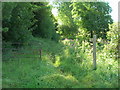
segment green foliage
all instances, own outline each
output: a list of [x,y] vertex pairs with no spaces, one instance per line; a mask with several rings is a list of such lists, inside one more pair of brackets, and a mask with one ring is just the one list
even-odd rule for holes
[[80,28],[79,27],[78,32],[76,35],[76,40],[77,38],[82,45],[83,40],[84,41],[88,41],[90,36],[89,32],[84,28]]
[[[52,7],[46,2],[42,2],[36,3],[35,2],[29,3],[22,3],[3,3],[3,12],[4,16],[3,17],[3,41],[2,45],[3,53],[3,62],[2,67],[3,73],[2,71],[3,88],[118,88],[118,62],[117,58],[112,57],[117,53],[118,53],[117,48],[119,48],[119,34],[117,24],[111,25],[108,32],[108,24],[112,22],[109,14],[111,9],[107,3],[100,2],[96,3],[89,2],[89,3],[84,2],[80,3],[78,2],[74,3],[72,2],[66,3],[60,2],[58,7],[59,11],[59,15],[56,19],[51,12]],[[88,42],[90,35],[90,31],[93,31],[93,34],[99,34],[98,37],[96,46],[97,48],[97,69],[93,71],[93,50],[92,43]],[[102,36],[104,32],[107,32],[107,37],[108,41],[101,39],[106,36]],[[57,33],[59,33],[62,37],[67,39],[61,40],[60,41]],[[18,48],[15,48],[15,41],[21,44],[16,44],[17,47],[22,46]],[[59,23],[61,20],[62,24]],[[60,42],[54,42],[59,41]]]
[[2,19],[3,25],[3,40],[5,41],[9,41],[13,43],[19,43],[21,44],[16,46],[20,46],[29,43],[30,39],[31,37],[32,39],[32,33],[35,36],[39,36],[43,38],[48,38],[57,41],[59,40],[59,36],[60,35],[56,34],[56,28],[54,18],[51,12],[51,7],[47,5],[49,4],[47,3],[28,3],[30,2],[22,3],[21,2],[17,3],[13,2],[15,3],[4,2],[3,5],[3,21]]
[[[119,36],[120,32],[119,34],[119,28],[118,23],[113,23],[115,24],[111,24],[110,27],[109,25],[110,31],[107,32],[107,37],[109,41],[108,40],[108,44],[105,45],[104,51],[108,52],[109,56],[112,57],[117,58],[118,57],[119,45]],[[108,47],[109,47],[109,48],[108,49]]]
[[[26,43],[28,42],[31,36],[30,27],[33,23],[32,21],[31,23],[31,20],[33,17],[34,16],[32,12],[31,4],[29,3],[13,3],[11,4],[12,3],[5,3],[3,9],[3,13],[6,17],[3,18],[3,29],[4,27],[3,31],[4,29],[3,36],[3,40],[7,41],[11,41],[13,43],[22,43],[20,44]],[[12,4],[14,4],[16,5],[13,5],[17,7],[12,7],[11,12],[8,13],[8,10],[5,8],[9,8],[9,4],[10,4],[10,7]],[[7,19],[6,20],[7,15],[5,14],[10,14],[9,18]]]
[[[118,62],[111,58],[106,56],[104,52],[100,53],[97,54],[97,70],[92,70],[92,59],[91,55],[88,54],[90,53],[85,54],[81,48],[81,47],[78,42],[79,41],[76,41],[76,45],[72,47],[71,45],[75,43],[68,40],[63,42],[66,44],[62,45],[57,43],[49,40],[50,39],[38,39],[34,38],[31,42],[31,46],[27,46],[18,50],[18,55],[13,54],[14,58],[9,58],[12,59],[6,62],[3,62],[3,88],[118,88],[118,75],[117,71],[118,67]],[[61,63],[57,66],[53,63],[49,53],[53,53],[54,52],[57,57],[56,61],[59,56],[59,63]],[[43,51],[42,56],[42,61],[39,57],[39,52],[38,52],[41,47]],[[20,55],[19,53],[24,53],[24,55]],[[62,46],[65,49],[61,49]],[[85,47],[89,50],[90,48]],[[51,50],[51,47],[55,47],[53,48]]]
[[2,9],[3,7],[2,11],[3,17],[2,18],[7,21],[10,21],[10,19],[12,16],[11,17],[12,11],[16,6],[18,4],[11,2],[8,3],[7,1],[6,3],[2,3]]
[[58,24],[59,22],[62,23],[58,25],[58,32],[63,36],[66,38],[76,38],[74,37],[78,31],[78,28],[72,17],[72,13],[71,12],[72,8],[70,7],[71,3],[69,2],[63,2],[59,5],[58,9],[59,13],[58,16],[57,20],[58,18]]
[[116,43],[118,42],[119,34],[119,30],[118,26],[119,28],[118,23],[114,23],[109,26],[110,30],[110,31],[107,32],[107,37],[111,42]]
[[2,31],[5,32],[7,32],[9,30],[8,26],[9,28],[9,23],[12,16],[11,13],[12,15],[12,10],[15,8],[17,4],[15,3],[10,2],[12,3],[5,2],[7,3],[2,3],[2,11],[3,17],[2,18],[2,22],[3,26],[2,24],[3,27]]
[[57,41],[58,37],[59,37],[56,33],[55,29],[56,27],[55,28],[54,18],[51,11],[51,6],[47,5],[49,4],[45,2],[41,2],[39,3],[33,3],[35,11],[34,9],[34,11],[36,22],[34,25],[34,27],[37,27],[35,28],[34,28],[32,32],[34,36],[36,36],[44,38],[52,39]]
[[81,24],[82,27],[87,29],[91,34],[91,38],[93,35],[93,34],[97,34],[98,37],[106,38],[106,33],[109,29],[109,28],[108,24],[110,23],[111,25],[112,21],[111,16],[109,14],[111,11],[111,9],[108,3],[102,2],[76,2],[72,3],[71,7],[73,7],[72,12],[74,18],[77,23],[79,20],[79,25]]

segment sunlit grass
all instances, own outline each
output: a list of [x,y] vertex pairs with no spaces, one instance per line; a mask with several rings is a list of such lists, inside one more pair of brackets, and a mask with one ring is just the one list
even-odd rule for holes
[[60,57],[58,56],[56,56],[56,60],[54,64],[55,67],[58,67],[60,64]]
[[[73,46],[72,48],[67,44],[68,46],[63,49],[61,45],[54,42],[43,39],[37,40],[38,39],[34,40],[38,42],[38,41],[43,43],[43,46],[38,46],[34,47],[35,45],[31,48],[26,47],[17,52],[20,53],[32,53],[27,55],[26,54],[19,56],[21,57],[11,58],[5,62],[3,62],[3,87],[6,88],[19,88],[17,87],[26,88],[113,88],[117,88],[118,86],[118,61],[114,59],[109,57],[105,54],[102,52],[97,52],[97,70],[93,70],[93,62],[92,53],[90,50],[89,45],[87,50],[83,51],[82,46],[77,46],[76,44],[76,50]],[[42,47],[42,56],[40,60],[39,53],[39,47],[40,49]],[[55,62],[53,62],[53,59],[55,59]],[[25,57],[30,57],[28,58]]]

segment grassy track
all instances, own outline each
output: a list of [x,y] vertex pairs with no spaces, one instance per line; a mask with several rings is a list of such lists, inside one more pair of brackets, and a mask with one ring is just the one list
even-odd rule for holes
[[[89,51],[91,50],[87,50],[84,54],[82,50],[79,46],[76,46],[77,49],[74,48],[76,47],[72,47],[67,44],[58,43],[45,39],[34,39],[31,44],[31,46],[28,46],[20,49],[16,52],[17,54],[12,55],[13,53],[10,54],[15,58],[13,58],[5,57],[9,60],[3,62],[3,69],[2,67],[3,73],[2,71],[3,77],[3,88],[118,88],[118,71],[117,73],[118,67],[118,63],[117,61],[112,59],[113,58],[107,58],[103,55],[105,54],[101,52],[100,51],[97,57],[97,70],[92,70],[92,55]],[[42,48],[42,61],[39,57],[39,49]],[[20,53],[24,53],[25,54],[20,54]]]

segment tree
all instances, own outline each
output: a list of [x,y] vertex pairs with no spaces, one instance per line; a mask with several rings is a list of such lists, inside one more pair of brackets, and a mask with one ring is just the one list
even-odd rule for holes
[[[2,4],[4,5],[3,8],[3,15],[4,13],[3,20],[3,28],[5,28],[9,29],[6,31],[3,29],[4,30],[3,33],[3,40],[7,41],[11,41],[13,44],[16,43],[21,43],[21,45],[25,43],[28,43],[29,39],[30,39],[32,34],[31,33],[31,29],[29,27],[34,23],[30,20],[34,17],[32,10],[31,5],[30,3],[20,3],[22,2],[16,3],[11,3],[7,2],[6,4],[6,2]],[[9,8],[11,9],[8,9]]]
[[9,28],[9,23],[12,16],[11,13],[12,15],[12,10],[16,7],[17,3],[9,2],[10,3],[5,2],[7,3],[2,3],[2,14],[3,14],[2,18],[2,22],[3,26],[2,24],[3,28],[2,31],[5,32],[7,32],[9,30],[8,26]]
[[80,23],[82,27],[87,29],[91,34],[91,39],[93,35],[93,34],[97,34],[97,38],[98,37],[106,38],[106,32],[109,31],[109,24],[111,24],[113,22],[110,15],[108,14],[112,11],[108,3],[104,2],[73,2],[71,6],[72,8],[73,6],[72,13],[75,20],[76,21]]
[[62,23],[58,25],[59,32],[63,37],[68,38],[76,38],[74,36],[77,34],[78,30],[78,28],[75,22],[74,23],[74,19],[72,17],[72,12],[71,14],[72,8],[70,7],[71,3],[72,2],[61,2],[59,5],[58,9],[59,13],[58,16],[58,21]]
[[55,27],[54,18],[51,11],[51,6],[47,4],[49,3],[46,2],[41,2],[37,3],[32,3],[34,7],[34,13],[35,17],[34,18],[36,19],[36,23],[32,26],[35,27],[32,32],[34,36],[45,38],[56,40],[58,37],[56,33]]

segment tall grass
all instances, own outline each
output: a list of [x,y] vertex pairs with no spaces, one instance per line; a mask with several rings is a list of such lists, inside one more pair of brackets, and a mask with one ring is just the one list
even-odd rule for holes
[[[106,57],[105,53],[101,52],[97,52],[97,70],[93,70],[92,61],[92,54],[91,49],[86,41],[86,49],[85,51],[79,43],[80,42],[76,41],[76,44],[72,46],[73,43],[69,41],[63,41],[63,43],[57,43],[53,41],[51,41],[47,39],[34,38],[33,40],[32,38],[30,45],[28,45],[22,48],[20,48],[16,51],[11,51],[13,50],[8,51],[8,53],[4,53],[3,61],[3,88],[118,88],[118,71],[117,73],[118,67],[118,61],[114,60],[113,58],[107,57]],[[40,59],[39,50],[40,49],[42,49],[42,56]],[[13,57],[6,57],[10,55]],[[5,58],[6,60],[5,62],[4,60]]]

